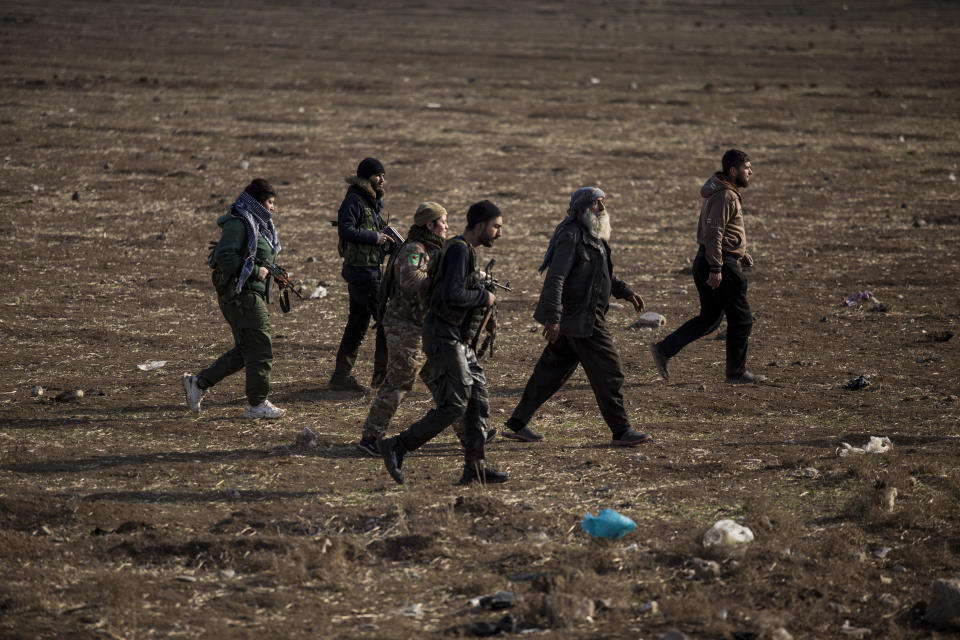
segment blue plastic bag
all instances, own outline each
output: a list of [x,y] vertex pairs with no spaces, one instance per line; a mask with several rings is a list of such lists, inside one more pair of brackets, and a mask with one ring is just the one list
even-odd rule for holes
[[584,518],[581,524],[582,528],[590,535],[596,537],[615,539],[622,537],[627,533],[636,527],[636,523],[631,519],[611,509],[607,508],[599,512],[597,516],[587,513]]

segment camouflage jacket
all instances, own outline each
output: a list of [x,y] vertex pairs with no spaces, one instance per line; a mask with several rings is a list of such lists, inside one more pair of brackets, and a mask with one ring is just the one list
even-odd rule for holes
[[384,281],[389,283],[391,289],[386,303],[383,320],[386,325],[393,326],[403,325],[420,328],[429,309],[428,293],[429,289],[428,266],[431,259],[437,257],[441,248],[412,232],[410,237],[393,255],[387,268],[391,271],[390,277],[385,277]]

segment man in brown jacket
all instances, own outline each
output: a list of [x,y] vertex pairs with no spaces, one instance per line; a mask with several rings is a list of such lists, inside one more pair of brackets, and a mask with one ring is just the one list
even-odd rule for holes
[[766,377],[746,371],[747,345],[752,326],[752,315],[746,298],[747,280],[739,266],[752,267],[755,262],[747,252],[740,191],[748,186],[753,171],[750,159],[743,151],[731,149],[722,156],[722,170],[711,176],[701,189],[702,202],[697,237],[699,249],[693,264],[693,276],[700,298],[700,314],[688,321],[660,342],[650,343],[651,352],[660,375],[665,379],[669,378],[668,361],[689,343],[716,330],[725,313],[728,325],[726,343],[726,383],[753,383],[765,381]]

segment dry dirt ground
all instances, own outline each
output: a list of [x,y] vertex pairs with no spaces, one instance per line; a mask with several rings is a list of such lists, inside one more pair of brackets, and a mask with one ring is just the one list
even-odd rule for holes
[[[6,638],[285,637],[396,638],[472,635],[472,625],[511,616],[517,632],[560,638],[657,638],[674,628],[693,638],[763,638],[782,627],[796,638],[943,638],[923,619],[935,579],[960,575],[958,376],[958,317],[960,8],[949,2],[606,2],[418,2],[406,7],[289,1],[269,9],[247,2],[9,2],[0,6],[0,241],[7,288],[0,307],[0,635]],[[617,306],[608,316],[626,368],[628,414],[657,441],[637,450],[614,450],[582,373],[542,409],[534,424],[548,439],[537,446],[494,441],[487,458],[513,476],[505,486],[460,488],[457,440],[446,433],[406,462],[407,484],[395,486],[379,462],[353,449],[369,399],[325,390],[346,310],[331,219],[345,191],[344,177],[367,154],[385,161],[391,219],[405,230],[419,201],[440,200],[460,230],[469,203],[490,197],[506,214],[503,241],[484,251],[515,290],[503,296],[500,349],[486,364],[495,427],[509,415],[543,345],[531,315],[541,286],[535,268],[573,188],[594,183],[609,191],[616,269],[668,323],[664,330],[631,330],[632,312]],[[272,315],[276,341],[272,399],[289,413],[276,422],[244,422],[242,376],[216,386],[198,417],[185,410],[179,375],[205,365],[230,345],[203,260],[218,217],[256,175],[278,185],[282,261],[307,293],[324,282],[330,294]],[[723,343],[707,336],[675,358],[668,384],[654,370],[645,345],[697,311],[690,271],[700,186],[732,145],[750,152],[757,172],[744,198],[748,239],[758,265],[749,275],[755,322],[749,365],[771,383],[746,389],[723,384]],[[696,569],[700,535],[722,517],[746,524],[757,537],[742,558]],[[606,506],[632,517],[638,527],[619,541],[592,539],[578,522]],[[871,435],[891,438],[889,453],[839,457],[841,442],[862,446]],[[469,600],[501,590],[515,592],[515,606],[497,611],[478,609]],[[407,424],[431,407],[420,385],[402,407],[396,425]],[[304,426],[320,435],[312,450],[293,446]],[[868,289],[878,301],[844,307],[844,297]],[[891,486],[899,491],[892,512],[879,505],[878,495]],[[370,379],[370,343],[357,366],[361,380]],[[842,386],[862,374],[873,384],[858,392]],[[57,402],[54,395],[84,389],[79,401]],[[167,366],[146,372],[136,366],[156,359]]]

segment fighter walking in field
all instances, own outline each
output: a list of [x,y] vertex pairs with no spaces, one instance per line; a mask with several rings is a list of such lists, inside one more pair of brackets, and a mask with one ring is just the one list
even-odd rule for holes
[[739,266],[752,267],[755,262],[747,251],[740,190],[748,187],[753,172],[751,160],[742,150],[730,149],[722,156],[722,169],[709,178],[700,191],[702,199],[697,236],[699,248],[693,264],[693,276],[700,300],[700,312],[660,342],[650,343],[650,349],[657,369],[664,379],[669,379],[668,361],[688,344],[716,330],[725,314],[727,318],[726,359],[726,383],[756,383],[766,381],[766,376],[751,373],[746,368],[747,347],[753,321],[746,295],[747,279]]
[[[336,356],[335,368],[329,383],[329,389],[337,391],[365,392],[366,388],[358,382],[351,373],[361,344],[366,334],[371,318],[375,318],[384,252],[382,247],[393,241],[382,231],[385,226],[382,218],[385,172],[384,165],[374,158],[365,158],[359,165],[354,176],[346,177],[349,187],[339,210],[337,224],[339,240],[338,249],[343,261],[341,275],[348,285],[349,303],[349,315]],[[372,384],[375,389],[385,377],[387,361],[386,338],[382,328],[377,326]]]
[[285,413],[267,400],[273,358],[267,297],[269,292],[268,271],[258,261],[274,262],[281,248],[272,217],[275,210],[276,191],[266,180],[258,178],[252,181],[239,196],[228,212],[216,221],[223,231],[211,257],[213,280],[218,296],[219,307],[233,334],[234,347],[223,354],[212,364],[195,375],[184,373],[181,379],[189,408],[197,413],[208,389],[230,375],[245,368],[247,405],[243,418],[279,418]]
[[[432,278],[429,293],[429,310],[423,326],[423,347],[436,377],[433,393],[437,405],[420,420],[395,437],[379,440],[379,448],[388,471],[397,483],[403,483],[402,465],[406,454],[419,448],[462,417],[465,466],[460,481],[462,485],[477,481],[488,483],[505,482],[509,475],[486,466],[484,458],[485,431],[489,416],[489,403],[484,372],[471,345],[483,322],[486,310],[496,302],[496,296],[482,287],[475,246],[490,246],[502,235],[502,216],[500,210],[488,200],[472,204],[467,213],[467,226],[463,234],[448,241],[438,259],[438,267]],[[487,330],[495,329],[488,323]]]
[[566,218],[556,227],[539,271],[547,271],[534,318],[544,325],[543,334],[548,342],[503,433],[505,438],[528,442],[542,441],[544,436],[529,428],[528,423],[538,408],[563,386],[578,366],[582,365],[593,390],[602,415],[612,433],[613,445],[634,446],[651,440],[650,435],[632,430],[626,413],[621,389],[624,381],[621,361],[606,324],[606,316],[611,295],[631,302],[638,313],[645,307],[642,298],[614,274],[609,241],[611,228],[602,190],[592,187],[584,187],[572,193]]
[[363,426],[362,437],[357,446],[364,452],[379,456],[377,441],[386,434],[390,422],[406,394],[411,390],[418,374],[432,392],[435,386],[432,367],[424,366],[425,358],[421,346],[421,335],[425,316],[429,308],[429,289],[428,266],[439,254],[447,234],[447,210],[436,202],[424,202],[418,206],[407,239],[392,255],[385,269],[380,291],[379,321],[384,327],[388,348],[386,375],[371,403],[368,415]]

